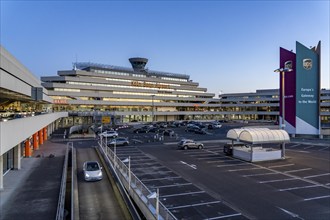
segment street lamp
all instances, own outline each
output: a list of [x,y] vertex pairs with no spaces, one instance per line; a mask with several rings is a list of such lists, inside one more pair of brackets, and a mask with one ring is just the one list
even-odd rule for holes
[[152,99],[152,122],[154,122],[154,99],[155,95],[153,95],[155,94],[151,95]]
[[279,72],[281,75],[282,98],[281,96],[282,104],[282,118],[281,127],[284,131],[285,129],[285,74],[286,72],[290,72],[293,70],[289,68],[278,68],[280,69],[275,69],[274,72]]
[[[293,70],[290,68],[278,68],[280,69],[275,69],[274,72],[278,72],[281,74],[281,78],[282,96],[281,98],[282,102],[282,119],[281,126],[282,130],[285,130],[285,74],[286,72],[290,72]],[[286,157],[285,156],[285,144],[283,141],[282,148],[282,158]]]

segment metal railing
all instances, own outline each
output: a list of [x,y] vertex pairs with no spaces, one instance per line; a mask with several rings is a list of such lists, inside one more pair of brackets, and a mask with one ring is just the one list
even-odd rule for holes
[[67,145],[64,162],[63,168],[62,175],[61,183],[59,196],[58,203],[57,207],[56,220],[61,220],[65,219],[65,207],[64,209],[65,203],[66,190],[67,172],[68,165],[69,149],[69,145]]
[[100,141],[98,144],[103,153],[107,158],[110,162],[110,164],[121,183],[125,188],[128,193],[140,209],[147,219],[153,218],[156,219],[176,220],[176,218],[159,200],[159,195],[153,196],[156,192],[151,191],[148,187],[143,184],[135,174],[131,171],[129,163],[130,157],[122,161],[117,157],[116,153],[106,146],[105,142]]

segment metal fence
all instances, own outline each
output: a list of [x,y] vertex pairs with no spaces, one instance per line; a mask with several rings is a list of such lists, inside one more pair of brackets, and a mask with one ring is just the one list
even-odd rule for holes
[[176,218],[159,200],[159,195],[158,190],[152,191],[145,186],[134,173],[130,170],[130,159],[129,157],[122,160],[116,156],[116,145],[113,152],[109,147],[107,147],[105,142],[100,141],[99,144],[100,149],[107,158],[114,171],[121,183],[125,188],[128,193],[134,201],[139,207],[141,211],[145,210],[155,218],[153,219],[161,220],[159,219],[170,220],[176,220]]

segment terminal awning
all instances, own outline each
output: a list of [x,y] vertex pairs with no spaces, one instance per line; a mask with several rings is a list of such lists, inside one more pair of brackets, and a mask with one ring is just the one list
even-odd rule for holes
[[242,128],[240,129],[232,129],[227,132],[227,138],[238,141],[245,142],[253,144],[270,143],[278,143],[289,142],[290,140],[288,133],[284,130],[271,130],[267,128]]

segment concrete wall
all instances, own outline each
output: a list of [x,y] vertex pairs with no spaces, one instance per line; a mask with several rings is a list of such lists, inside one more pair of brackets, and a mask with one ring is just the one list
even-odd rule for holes
[[0,155],[2,155],[38,131],[43,128],[47,126],[51,123],[60,118],[69,116],[67,112],[59,112],[57,113],[53,113],[24,118],[17,119],[4,122],[0,122]]

